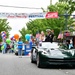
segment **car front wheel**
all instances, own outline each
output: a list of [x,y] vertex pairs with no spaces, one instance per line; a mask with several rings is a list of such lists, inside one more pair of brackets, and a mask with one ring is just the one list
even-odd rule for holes
[[33,54],[31,54],[31,63],[35,63],[35,61],[33,59]]
[[37,55],[37,59],[36,63],[38,68],[42,68],[43,66],[41,63],[39,55]]

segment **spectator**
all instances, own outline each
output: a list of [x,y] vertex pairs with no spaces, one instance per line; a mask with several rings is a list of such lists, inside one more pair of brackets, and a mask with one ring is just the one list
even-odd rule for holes
[[10,53],[14,53],[14,40],[13,42],[12,40],[11,45]]
[[22,38],[19,38],[18,45],[18,56],[22,57],[22,53],[23,43],[21,39]]
[[38,41],[39,43],[40,33],[38,31],[36,34],[36,41]]
[[72,49],[73,47],[73,42],[71,38],[70,40],[69,49]]
[[69,48],[70,40],[66,40],[66,46],[68,50]]
[[45,41],[45,35],[43,31],[41,31],[40,37],[40,41]]
[[51,30],[51,42],[53,42],[54,36],[54,30]]
[[10,45],[11,44],[6,43],[6,51],[5,49],[6,53],[9,53],[11,48]]
[[3,43],[4,49],[3,47],[2,53],[5,54],[6,52],[7,45],[5,41]]

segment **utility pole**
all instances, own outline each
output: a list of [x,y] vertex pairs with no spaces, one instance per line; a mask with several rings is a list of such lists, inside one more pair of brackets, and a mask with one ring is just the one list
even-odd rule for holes
[[50,5],[52,5],[52,0],[50,0]]

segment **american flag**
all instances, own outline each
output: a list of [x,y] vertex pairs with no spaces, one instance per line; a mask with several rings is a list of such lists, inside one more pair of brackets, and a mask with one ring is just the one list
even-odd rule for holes
[[58,38],[59,39],[63,39],[63,33],[59,33]]

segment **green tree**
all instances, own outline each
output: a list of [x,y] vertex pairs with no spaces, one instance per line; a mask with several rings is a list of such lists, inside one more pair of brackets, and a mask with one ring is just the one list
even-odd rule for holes
[[[67,16],[67,21],[66,22],[66,17],[65,19],[66,15],[65,17],[66,13],[65,12],[70,10],[69,5],[67,2],[60,2],[58,3],[54,4],[56,5],[52,5],[48,6],[48,9],[47,10],[51,12],[58,12],[59,17],[55,19],[51,18],[53,19],[49,18],[51,19],[39,19],[31,20],[26,24],[27,26],[27,30],[31,30],[34,36],[38,30],[40,32],[43,30],[45,33],[47,28],[48,28],[52,30],[54,30],[55,36],[57,36],[58,35],[60,31],[64,31],[64,30],[66,26],[64,25],[67,25],[68,29],[73,30],[71,26],[75,26],[73,24],[73,19],[69,17],[71,16]],[[71,14],[68,12],[67,12],[67,14]],[[43,10],[44,12],[46,11],[44,10]]]
[[8,24],[10,23],[6,21],[8,20],[6,19],[0,19],[0,33],[3,31],[5,31],[8,38],[9,34],[9,32],[11,29],[11,28]]
[[2,42],[2,38],[0,33],[0,42]]
[[37,19],[35,20],[31,21],[33,20],[30,21],[26,24],[29,31],[30,29],[33,33],[33,35],[37,34],[35,33],[39,31],[40,33],[43,29],[43,32],[46,28],[44,27],[46,27],[44,23],[43,23],[45,19],[39,19],[41,20]]
[[21,37],[24,42],[26,41],[25,36],[27,34],[31,34],[32,33],[31,30],[24,29],[26,28],[24,27],[20,30],[19,31],[22,36]]
[[[43,30],[44,31],[46,31],[47,28],[53,29],[55,32],[56,37],[58,35],[60,31],[64,31],[64,30],[66,26],[65,27],[66,23],[68,26],[68,29],[70,29],[69,26],[73,23],[73,19],[70,18],[70,16],[67,17],[67,24],[66,22],[65,14],[66,10],[65,12],[66,8],[68,12],[69,9],[69,3],[68,5],[65,1],[64,3],[60,2],[61,3],[55,3],[57,4],[48,6],[48,11],[54,12],[58,12],[59,16],[60,14],[59,18],[55,19],[40,19],[32,20],[30,21],[26,24],[28,29],[32,31],[34,35],[35,35],[38,30],[39,32]],[[69,14],[70,13],[68,13],[68,14]]]
[[[73,23],[73,19],[70,18],[70,15],[68,11],[70,8],[69,9],[69,4],[68,4],[65,2],[62,3],[61,1],[60,3],[56,3],[56,4],[48,7],[49,12],[50,11],[54,11],[53,12],[57,11],[59,16],[59,20],[56,20],[56,23],[59,22],[59,25],[60,29],[61,27],[60,31],[61,30],[65,29],[66,26],[65,25]],[[64,25],[60,26],[62,23]],[[67,21],[66,22],[66,20],[67,20]],[[56,26],[57,26],[58,25],[56,25]]]
[[75,0],[59,0],[59,2],[67,2],[69,5],[69,12],[70,14],[74,12],[72,11],[75,11]]

